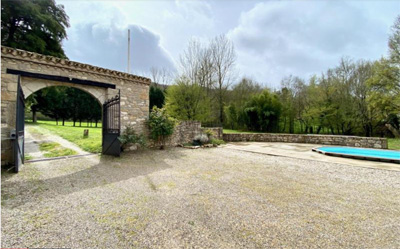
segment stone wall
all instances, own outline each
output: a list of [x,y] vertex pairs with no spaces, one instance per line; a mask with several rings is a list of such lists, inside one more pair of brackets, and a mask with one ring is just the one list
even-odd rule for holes
[[134,75],[67,60],[11,48],[2,46],[1,49],[1,147],[1,165],[13,163],[12,148],[12,140],[9,139],[10,134],[10,130],[15,129],[16,101],[16,96],[18,76],[6,73],[7,69],[12,69],[26,72],[57,76],[62,76],[76,79],[89,80],[103,83],[114,84],[116,89],[76,84],[39,79],[28,77],[21,77],[21,85],[26,98],[32,93],[46,87],[62,85],[78,88],[87,92],[93,96],[101,103],[114,96],[120,91],[121,97],[121,128],[123,129],[128,125],[132,125],[138,133],[146,132],[145,120],[148,118],[149,110],[149,91],[150,79]]
[[273,142],[296,143],[308,143],[312,144],[333,145],[370,148],[387,149],[388,147],[387,138],[368,137],[348,136],[322,135],[313,135],[291,134],[274,134],[266,133],[246,134],[242,133],[240,134],[223,134],[223,140],[226,142],[255,141],[253,142]]
[[169,146],[173,146],[182,145],[186,143],[191,143],[196,136],[202,134],[202,131],[201,122],[197,121],[182,121],[175,127],[174,132],[174,133],[168,140],[167,145]]
[[203,133],[207,130],[208,130],[212,131],[214,135],[212,136],[216,139],[218,139],[222,140],[223,138],[223,128],[221,127],[204,127],[202,128],[203,132]]
[[[193,142],[194,138],[198,135],[205,134],[205,130],[211,130],[215,134],[214,138],[221,139],[222,139],[223,132],[222,131],[222,127],[203,127],[201,126],[201,122],[197,121],[182,121],[175,127],[174,131],[173,135],[172,135],[168,138],[166,142],[166,146],[173,146],[184,145],[184,144]],[[156,146],[153,141],[150,141],[150,142],[149,146],[152,147]]]

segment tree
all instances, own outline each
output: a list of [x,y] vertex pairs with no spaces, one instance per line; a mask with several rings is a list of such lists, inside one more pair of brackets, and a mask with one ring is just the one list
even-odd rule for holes
[[151,111],[153,108],[153,106],[155,106],[159,108],[162,108],[164,104],[165,100],[165,96],[164,92],[161,88],[156,85],[151,84],[149,92],[149,98],[150,102],[149,106]]
[[164,67],[162,68],[151,67],[150,70],[150,77],[152,81],[153,84],[157,86],[160,85],[168,85],[173,81],[174,73]]
[[269,132],[273,131],[274,132],[278,131],[278,124],[279,118],[281,114],[281,110],[282,106],[277,95],[272,93],[268,90],[264,90],[261,94],[256,95],[251,98],[249,102],[246,103],[244,110],[247,116],[247,120],[246,124],[249,130],[258,131]]
[[150,130],[150,135],[153,140],[160,144],[160,149],[164,149],[165,143],[165,139],[169,136],[173,134],[175,125],[175,120],[168,115],[165,109],[161,108],[153,107],[153,109],[150,113],[148,123]]
[[400,115],[400,83],[397,76],[399,69],[395,66],[388,60],[383,57],[380,61],[376,61],[373,65],[373,72],[372,76],[368,79],[367,83],[371,89],[371,92],[368,97],[368,100],[373,108],[377,108],[379,112],[381,118],[385,123],[388,129],[392,132],[394,136],[398,136],[400,131],[400,127],[396,127],[396,122],[392,122],[399,119]]
[[228,90],[226,94],[226,102],[228,105],[224,108],[225,118],[224,125],[233,129],[246,129],[245,120],[245,116],[243,111],[245,103],[249,101],[253,95],[258,94],[262,92],[262,88],[260,84],[249,78],[243,77],[239,82],[232,87],[232,90]]
[[195,120],[205,122],[209,120],[210,112],[211,112],[210,107],[209,99],[207,98],[205,89],[197,84],[190,84],[189,79],[183,77],[178,79],[176,84],[168,87],[166,94],[166,108],[169,114],[173,117],[180,120]]
[[226,118],[225,122],[230,129],[235,129],[237,128],[239,123],[237,110],[236,109],[235,105],[231,104],[225,107],[225,114]]
[[388,44],[389,46],[389,53],[391,62],[397,64],[397,66],[400,66],[400,14],[396,19],[394,24],[392,27],[392,34],[390,35]]
[[54,0],[1,0],[1,40],[3,45],[43,54],[63,58],[67,58],[62,47],[62,39],[67,38],[66,29],[69,25],[69,21],[63,5],[57,5]]
[[236,55],[233,43],[224,35],[220,35],[215,38],[211,41],[210,47],[213,67],[215,72],[216,82],[216,88],[218,108],[218,120],[222,125],[223,121],[224,99],[226,91],[232,82],[234,75],[234,70],[236,58]]
[[64,122],[68,117],[70,111],[67,105],[66,99],[68,94],[66,93],[67,87],[63,86],[59,86],[57,87],[50,87],[40,90],[39,95],[41,95],[41,98],[37,98],[40,112],[45,115],[56,120],[57,126],[59,120],[62,119],[64,126]]

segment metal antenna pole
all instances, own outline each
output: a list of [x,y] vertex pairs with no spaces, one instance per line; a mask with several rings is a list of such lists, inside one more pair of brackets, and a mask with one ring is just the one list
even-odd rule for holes
[[128,29],[128,64],[127,73],[130,73],[130,29]]

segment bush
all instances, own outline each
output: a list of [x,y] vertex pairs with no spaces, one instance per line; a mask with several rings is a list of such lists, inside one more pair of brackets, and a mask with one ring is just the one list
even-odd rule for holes
[[193,143],[193,145],[203,145],[209,143],[209,139],[207,135],[205,134],[200,134],[202,135],[198,135],[194,138]]
[[175,125],[175,120],[169,116],[164,108],[158,108],[154,106],[149,116],[148,124],[150,131],[150,135],[153,140],[160,144],[160,149],[163,149],[165,145],[165,139],[169,136],[173,134]]
[[146,146],[146,137],[142,134],[138,135],[135,131],[133,127],[134,126],[128,125],[125,129],[121,136],[118,137],[123,147],[124,146],[128,144],[138,144],[141,146]]
[[207,136],[210,141],[215,135],[213,131],[209,129],[206,129],[204,132]]
[[226,144],[227,143],[223,140],[217,139],[211,139],[211,144],[216,145]]

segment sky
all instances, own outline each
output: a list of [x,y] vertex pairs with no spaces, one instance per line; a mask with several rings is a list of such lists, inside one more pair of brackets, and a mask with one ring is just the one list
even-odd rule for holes
[[224,34],[233,42],[237,56],[236,67],[238,80],[242,77],[249,77],[268,87],[278,87],[282,78],[292,75],[307,79],[314,74],[318,75],[328,69],[336,66],[343,57],[355,60],[375,60],[387,55],[388,51],[387,41],[390,34],[390,29],[400,12],[400,1],[383,0],[379,1],[323,1],[268,1],[188,0],[106,1],[56,0],[57,4],[63,4],[70,19],[70,26],[67,30],[68,39],[62,43],[68,59],[124,72],[127,72],[127,30],[131,29],[131,73],[146,76],[152,67],[178,72],[179,57],[192,38],[206,43],[217,35]]

